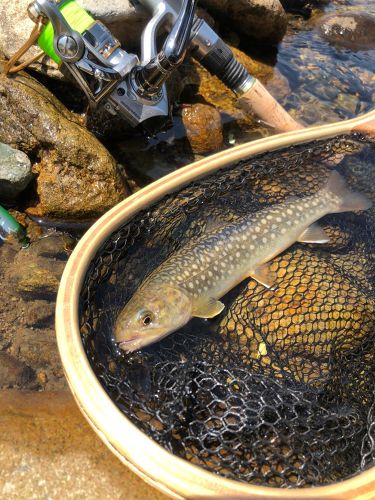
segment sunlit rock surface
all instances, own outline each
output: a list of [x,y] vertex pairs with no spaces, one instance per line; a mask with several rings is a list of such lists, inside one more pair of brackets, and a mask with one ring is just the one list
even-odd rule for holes
[[26,74],[21,74],[14,78],[0,77],[0,119],[2,126],[0,130],[0,140],[23,151],[33,159],[33,171],[37,177],[37,198],[34,203],[34,213],[63,218],[88,218],[102,214],[125,197],[127,192],[115,161],[106,148],[89,132],[79,122],[79,118],[70,112],[41,84]]

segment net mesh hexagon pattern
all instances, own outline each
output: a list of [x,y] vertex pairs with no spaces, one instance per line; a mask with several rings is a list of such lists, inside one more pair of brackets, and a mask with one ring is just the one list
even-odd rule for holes
[[302,487],[329,484],[352,476],[373,465],[375,456],[374,262],[374,207],[362,213],[343,213],[326,216],[319,222],[330,236],[330,242],[324,245],[296,243],[271,263],[277,275],[277,287],[271,291],[251,279],[245,280],[222,299],[226,306],[220,316],[212,320],[193,319],[185,327],[155,344],[129,355],[119,353],[113,341],[113,325],[120,310],[146,276],[165,259],[192,238],[198,237],[213,219],[231,220],[240,214],[254,212],[292,196],[303,196],[317,191],[325,182],[332,168],[338,170],[352,189],[363,191],[375,202],[374,162],[375,144],[357,134],[292,147],[259,155],[208,176],[166,197],[125,224],[107,240],[91,263],[81,292],[80,324],[83,343],[92,367],[104,388],[117,406],[143,432],[172,453],[219,475],[252,484],[282,487]]

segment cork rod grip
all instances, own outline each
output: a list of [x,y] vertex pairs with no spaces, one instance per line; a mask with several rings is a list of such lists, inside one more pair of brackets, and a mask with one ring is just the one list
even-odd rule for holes
[[254,84],[239,100],[240,105],[246,110],[254,114],[271,127],[277,132],[286,132],[305,128],[293,118],[289,114],[270,94],[262,84],[257,79]]

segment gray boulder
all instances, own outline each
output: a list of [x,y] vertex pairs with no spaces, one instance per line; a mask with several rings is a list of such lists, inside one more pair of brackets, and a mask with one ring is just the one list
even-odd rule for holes
[[27,155],[20,151],[12,148],[6,144],[0,143],[0,198],[9,201],[17,197],[27,186],[33,177],[31,163]]

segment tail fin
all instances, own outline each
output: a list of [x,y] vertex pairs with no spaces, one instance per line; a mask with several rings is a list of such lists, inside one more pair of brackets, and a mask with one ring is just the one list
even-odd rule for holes
[[372,203],[364,194],[358,192],[350,191],[343,177],[337,171],[332,171],[324,188],[325,191],[333,195],[339,199],[337,208],[335,212],[357,211],[366,210],[371,207]]

